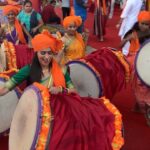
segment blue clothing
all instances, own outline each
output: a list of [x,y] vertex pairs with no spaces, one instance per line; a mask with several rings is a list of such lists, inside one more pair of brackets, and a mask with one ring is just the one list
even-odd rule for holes
[[[20,19],[21,24],[25,24],[27,30],[30,31],[31,27],[30,23],[31,25],[30,20],[31,22],[31,14],[33,13],[29,14],[25,13],[23,9],[18,15],[17,17],[19,21]],[[37,14],[37,19],[38,21],[41,20],[42,17],[41,16],[39,13],[35,13]]]
[[87,17],[87,10],[86,9],[82,4],[87,2],[87,0],[80,0],[82,1],[80,5],[77,1],[78,0],[74,0],[74,4],[75,14],[77,16],[81,16],[83,22],[84,21],[85,21]]

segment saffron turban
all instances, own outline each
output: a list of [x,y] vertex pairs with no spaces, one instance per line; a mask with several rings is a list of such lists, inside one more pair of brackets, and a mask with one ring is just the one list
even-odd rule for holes
[[63,25],[66,29],[70,24],[75,23],[75,24],[78,28],[82,23],[82,20],[80,16],[68,16],[64,18],[63,23]]
[[14,15],[17,15],[19,11],[18,7],[11,5],[6,5],[3,9],[3,13],[5,16],[11,11],[12,11],[16,14]]
[[31,42],[32,42],[32,45],[35,52],[44,50],[45,49],[50,48],[52,52],[56,53],[63,48],[63,43],[62,41],[57,39],[50,34],[47,30],[43,31],[42,33],[38,34],[33,38]]
[[149,21],[150,21],[150,12],[148,11],[141,11],[138,16],[138,22]]

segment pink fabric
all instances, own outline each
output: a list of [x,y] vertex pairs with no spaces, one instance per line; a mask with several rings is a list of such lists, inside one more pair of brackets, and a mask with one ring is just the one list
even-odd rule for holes
[[29,46],[21,44],[19,45],[14,45],[15,47],[16,52],[17,64],[18,69],[19,69],[23,67],[28,64],[31,64],[33,56],[34,56],[34,52],[33,49],[27,47]]
[[105,96],[111,100],[116,93],[122,89],[125,85],[125,71],[123,66],[119,61],[117,57],[112,53],[110,49],[106,48],[105,48],[98,50],[89,55],[84,58],[86,61],[91,63],[99,73],[100,75],[100,81],[102,82],[103,86],[103,91]]
[[102,102],[98,99],[86,98],[82,98],[75,94],[68,95],[66,94],[62,94],[58,95],[52,95],[50,102],[51,102],[51,107],[54,118],[51,136],[50,139],[49,149],[52,150],[100,150],[98,149],[105,150],[111,150],[111,142],[114,135],[114,118],[113,114],[108,111]]

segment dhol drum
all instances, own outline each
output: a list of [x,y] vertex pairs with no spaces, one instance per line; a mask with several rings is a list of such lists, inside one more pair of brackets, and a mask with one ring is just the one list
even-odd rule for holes
[[[10,127],[10,126],[14,112],[18,103],[20,95],[21,95],[21,91],[17,88],[15,88],[15,89],[11,91],[5,95],[4,96],[0,96],[0,135],[4,134]],[[10,78],[9,77],[5,75],[4,77],[4,74],[2,78],[2,75],[0,75],[0,86],[1,86],[6,82],[6,78]]]
[[44,150],[47,145],[48,145],[47,141],[49,141],[48,138],[50,126],[50,116],[51,116],[49,100],[45,99],[45,93],[41,92],[45,90],[40,89],[40,84],[36,83],[27,88],[22,95],[20,99],[14,114],[13,119],[11,125],[9,137],[9,150],[25,150],[42,149]]
[[14,45],[10,42],[5,41],[1,44],[0,55],[0,63],[1,67],[0,68],[1,72],[14,68],[20,69],[21,68],[28,64],[30,64],[34,55],[34,53],[33,49],[29,48],[28,49],[28,45],[24,45],[22,44],[18,45]]
[[149,87],[150,87],[150,40],[149,40],[145,42],[141,47],[136,56],[135,62],[135,66],[136,72],[139,78],[143,83]]
[[111,99],[117,92],[123,88],[130,75],[129,66],[125,59],[120,51],[115,51],[111,49],[113,48],[102,48],[88,55],[82,59],[80,60],[72,61],[68,63],[71,78],[80,96],[88,96],[96,98],[100,97],[104,95],[108,98]]
[[[81,98],[75,93],[69,94],[65,94],[50,95],[48,89],[42,85],[37,83],[34,83],[25,90],[20,99],[14,114],[10,129],[9,140],[9,150],[41,150],[50,149],[54,150],[58,149],[60,150],[65,149],[67,150],[76,149],[80,150],[84,147],[92,147],[91,149],[96,148],[95,144],[100,146],[104,149],[109,149],[113,145],[121,147],[123,144],[123,139],[121,134],[121,128],[122,122],[121,115],[117,109],[105,98],[97,99],[97,101],[93,100],[87,97]],[[97,138],[99,142],[96,141],[91,138],[91,135],[93,135]],[[91,129],[94,125],[94,130],[91,131]],[[96,135],[96,131],[100,133]],[[90,124],[87,123],[90,122]],[[117,132],[114,131],[117,130]]]

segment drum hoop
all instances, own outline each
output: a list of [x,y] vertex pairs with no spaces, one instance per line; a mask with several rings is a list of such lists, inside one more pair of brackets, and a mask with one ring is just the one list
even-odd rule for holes
[[33,140],[31,147],[31,149],[35,149],[36,144],[39,136],[39,129],[41,129],[42,123],[42,118],[40,117],[42,113],[43,107],[42,109],[42,104],[40,99],[42,99],[42,97],[40,91],[36,86],[30,85],[30,86],[26,88],[24,92],[25,92],[29,89],[35,90],[33,91],[36,93],[38,93],[38,97],[37,95],[38,99],[38,112],[37,117],[38,115],[37,120],[36,129]]
[[[18,98],[18,100],[21,96],[21,91],[18,87],[14,89],[15,92]],[[4,135],[7,135],[9,133],[10,129],[10,128],[0,133],[0,137]],[[1,77],[0,76],[0,81],[4,81],[2,82],[6,81],[6,79]]]
[[99,92],[98,96],[100,97],[103,96],[103,87],[102,83],[99,79],[100,76],[97,74],[95,70],[97,69],[93,70],[95,69],[92,69],[95,67],[91,64],[89,65],[93,66],[93,68],[89,66],[88,63],[90,63],[83,60],[73,60],[75,61],[71,61],[67,63],[67,66],[69,66],[69,64],[73,64],[76,63],[86,67],[86,69],[87,67],[89,71],[93,74],[94,74],[94,77],[95,75],[97,82],[98,80]]
[[150,40],[146,40],[140,47],[139,50],[136,55],[135,59],[134,68],[135,66],[135,71],[137,75],[140,80],[145,86],[149,88],[150,86],[150,85],[147,84],[140,76],[137,70],[137,64],[136,66],[138,59],[138,58],[140,54],[140,52],[143,50],[141,50],[146,44],[150,43]]

